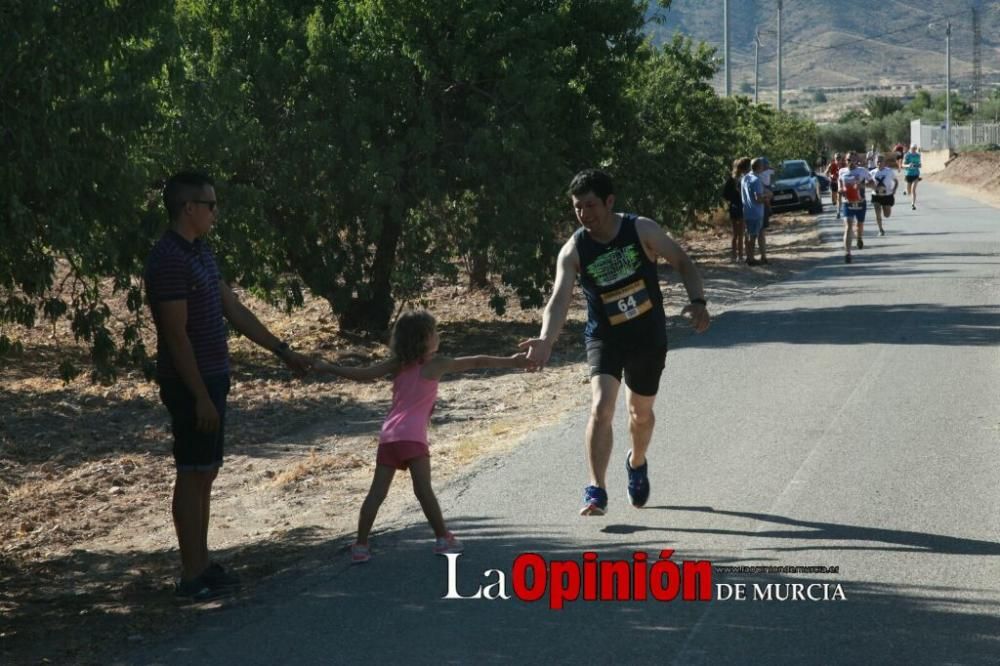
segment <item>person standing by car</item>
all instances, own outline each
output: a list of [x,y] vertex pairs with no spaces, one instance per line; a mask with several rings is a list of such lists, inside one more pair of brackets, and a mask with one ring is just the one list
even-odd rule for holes
[[754,258],[756,241],[761,231],[765,213],[764,202],[764,188],[759,176],[763,168],[762,158],[756,158],[750,162],[750,171],[744,175],[741,181],[741,197],[743,208],[743,217],[746,230],[746,264],[752,266],[760,263]]
[[871,176],[874,181],[874,192],[871,197],[880,236],[884,236],[883,218],[888,219],[891,215],[891,211],[895,201],[894,196],[899,184],[896,175],[895,162],[891,154],[887,162],[882,156],[878,157],[876,163],[877,168],[871,171]]
[[729,217],[732,228],[731,263],[740,263],[744,260],[745,227],[743,219],[743,211],[742,196],[740,190],[740,184],[743,177],[750,169],[750,157],[742,157],[734,160],[732,170],[724,185],[723,194],[728,206]]
[[841,167],[842,156],[841,153],[836,153],[830,163],[826,172],[830,182],[831,202],[834,206],[836,211],[836,218],[840,219],[841,215],[838,173]]
[[921,157],[918,150],[918,146],[914,144],[906,154],[903,161],[903,166],[905,171],[906,191],[907,195],[911,197],[911,210],[916,210],[916,195],[917,185],[920,180]]
[[772,212],[771,205],[773,194],[772,184],[774,176],[774,171],[771,167],[767,158],[763,156],[759,158],[763,166],[759,177],[763,186],[764,194],[763,202],[764,206],[764,214],[758,238],[760,253],[760,263],[765,265],[769,263],[767,258],[766,247],[766,231],[769,225]]

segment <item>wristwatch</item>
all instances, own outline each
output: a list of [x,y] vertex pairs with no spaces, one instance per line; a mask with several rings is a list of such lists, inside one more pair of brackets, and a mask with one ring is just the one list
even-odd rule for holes
[[690,301],[691,304],[699,304],[703,306],[707,306],[707,301],[703,298],[691,298]]
[[288,343],[282,340],[278,345],[271,350],[274,354],[280,357],[286,352],[290,351],[290,347]]

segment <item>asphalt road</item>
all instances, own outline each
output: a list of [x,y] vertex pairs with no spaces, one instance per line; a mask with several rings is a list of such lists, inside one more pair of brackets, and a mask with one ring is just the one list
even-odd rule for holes
[[[338,663],[826,663],[998,663],[1000,654],[1000,211],[924,182],[918,212],[899,205],[882,239],[866,224],[866,247],[846,266],[836,242],[839,226],[829,213],[822,218],[832,255],[815,268],[769,288],[715,319],[711,330],[670,351],[657,408],[658,421],[650,454],[651,497],[648,508],[636,511],[625,500],[626,423],[620,418],[609,483],[610,507],[604,518],[582,518],[576,514],[587,473],[581,448],[586,414],[571,412],[559,426],[538,432],[526,445],[440,493],[445,514],[468,548],[457,561],[457,591],[465,597],[504,574],[510,595],[514,558],[535,551],[547,560],[581,560],[583,551],[596,551],[600,560],[631,559],[634,552],[673,549],[673,562],[704,560],[727,566],[838,567],[838,573],[714,573],[712,586],[746,584],[747,600],[676,601],[568,601],[562,610],[550,610],[547,600],[442,600],[448,589],[448,562],[432,554],[428,530],[419,514],[381,534],[372,563],[351,568],[342,550],[310,572],[273,580],[252,602],[206,615],[198,632],[122,654],[122,663],[211,664]],[[811,585],[814,597],[842,590],[844,599],[783,601],[754,598],[754,584],[776,596],[790,593],[794,584]]]

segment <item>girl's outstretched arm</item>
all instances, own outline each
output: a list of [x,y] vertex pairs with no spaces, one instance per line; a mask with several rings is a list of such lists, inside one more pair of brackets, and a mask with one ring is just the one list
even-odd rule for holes
[[394,374],[398,369],[398,362],[394,357],[366,367],[351,367],[332,364],[315,357],[312,369],[314,373],[325,373],[352,380],[366,382],[374,381],[390,374]]
[[526,368],[533,367],[533,362],[528,360],[526,351],[505,357],[480,355],[452,358],[440,356],[435,356],[421,373],[426,379],[437,379],[446,374],[476,369],[491,368]]

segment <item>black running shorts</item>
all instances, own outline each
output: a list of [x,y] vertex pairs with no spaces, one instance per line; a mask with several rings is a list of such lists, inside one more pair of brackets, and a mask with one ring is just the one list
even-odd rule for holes
[[667,351],[667,346],[650,348],[609,343],[599,340],[591,340],[586,343],[587,356],[591,378],[600,375],[611,375],[620,382],[624,375],[624,382],[633,393],[644,396],[653,396],[657,394]]

